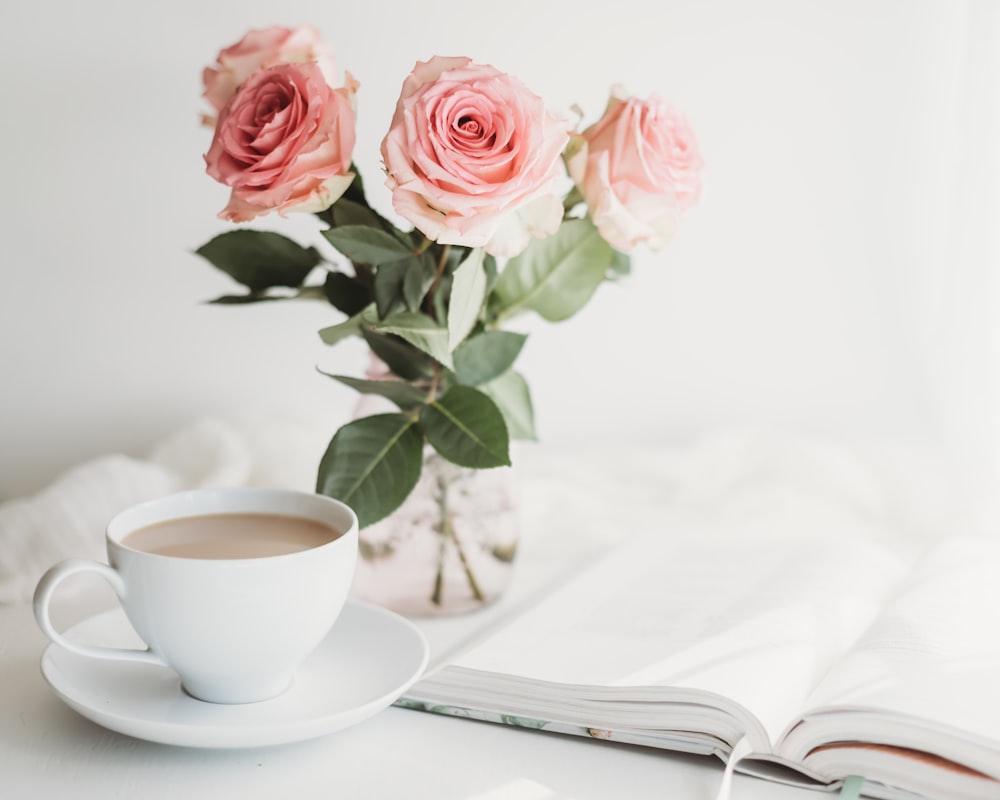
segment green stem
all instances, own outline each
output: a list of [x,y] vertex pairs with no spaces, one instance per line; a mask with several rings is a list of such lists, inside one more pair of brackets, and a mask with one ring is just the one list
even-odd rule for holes
[[454,543],[471,589],[476,600],[480,602],[485,602],[485,597],[468,560],[461,542],[450,523],[450,517],[447,525],[449,533]]
[[426,403],[430,404],[435,402],[437,398],[438,389],[440,385],[442,374],[442,368],[441,364],[435,361],[433,365],[433,373],[430,385],[428,389],[428,393]]
[[448,494],[449,482],[446,476],[440,476],[438,483],[441,494],[439,506],[441,514],[441,524],[440,531],[442,538],[439,562],[431,601],[436,605],[440,605],[442,601],[443,579],[444,562],[447,543],[449,539],[453,542],[472,592],[478,602],[485,602],[486,598],[473,571],[461,541],[453,527],[448,507]]
[[434,279],[427,293],[427,297],[433,297],[440,282],[443,276],[447,263],[451,245],[444,245],[441,250]]
[[569,214],[575,207],[584,201],[583,195],[578,188],[574,185],[567,195],[563,202],[564,216]]
[[441,606],[442,599],[444,578],[444,566],[447,549],[447,538],[442,531],[439,553],[439,560],[435,577],[434,588],[431,598],[431,602],[435,605]]

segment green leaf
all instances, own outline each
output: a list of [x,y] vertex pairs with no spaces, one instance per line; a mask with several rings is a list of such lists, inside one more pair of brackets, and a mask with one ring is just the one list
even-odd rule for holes
[[612,260],[609,266],[609,275],[611,279],[615,279],[627,276],[631,271],[631,257],[626,253],[614,249]]
[[353,262],[377,265],[399,260],[410,255],[412,251],[396,237],[384,231],[363,225],[346,225],[322,231],[323,236],[339,251]]
[[254,292],[241,295],[223,295],[207,302],[210,304],[221,305],[243,305],[262,302],[274,301],[292,299],[290,296],[258,293]]
[[[336,201],[332,207],[333,227],[343,227],[352,225],[379,228],[383,225],[383,219],[366,204],[351,199],[345,195]],[[359,181],[356,176],[355,181]]]
[[535,441],[537,438],[535,430],[533,406],[528,385],[525,379],[517,372],[510,370],[494,380],[477,388],[492,399],[503,414],[511,439]]
[[277,233],[245,229],[241,229],[220,234],[199,248],[196,253],[252,291],[261,291],[274,286],[299,287],[312,269],[321,262],[321,255],[313,248],[304,248],[292,240]]
[[452,279],[450,299],[447,318],[448,336],[448,349],[451,353],[459,346],[474,327],[482,310],[487,288],[487,275],[484,269],[484,250],[477,248],[471,251],[454,272]]
[[333,345],[350,336],[363,335],[362,324],[374,318],[374,306],[370,306],[341,323],[319,330],[319,336],[326,345]]
[[436,272],[436,266],[430,252],[426,251],[419,256],[415,256],[408,260],[406,273],[403,283],[403,299],[409,311],[418,311],[424,298],[433,282]]
[[356,420],[341,427],[334,436],[321,460],[317,480],[317,492],[340,500],[352,508],[358,516],[360,526],[365,527],[387,516],[400,506],[415,486],[420,476],[423,457],[423,438],[415,420],[402,414],[382,414]]
[[492,291],[498,277],[498,269],[496,259],[493,255],[487,254],[485,255],[483,264],[487,277],[487,294]]
[[380,265],[375,273],[374,286],[374,295],[379,318],[384,319],[394,312],[401,311],[405,305],[403,294],[403,285],[406,273],[406,262],[400,260]]
[[354,179],[343,196],[344,197],[356,203],[367,207],[368,205],[365,195],[365,191],[364,184],[361,172],[352,160],[351,166],[351,170],[354,174]]
[[491,310],[501,318],[532,309],[548,321],[560,321],[573,315],[586,304],[606,276],[613,259],[613,251],[589,219],[571,219],[563,222],[556,233],[546,238],[533,240],[526,250],[509,261],[499,276],[490,299]]
[[453,355],[457,380],[462,384],[477,385],[490,381],[508,371],[520,353],[528,335],[512,332],[495,330],[481,333],[469,338],[456,349]]
[[375,331],[381,333],[390,333],[399,336],[450,369],[453,367],[451,355],[447,348],[448,332],[427,315],[413,312],[400,312],[372,325]]
[[394,374],[408,381],[429,378],[433,371],[433,363],[431,358],[413,345],[397,336],[378,333],[368,326],[362,326],[361,333],[370,348],[389,368]]
[[435,268],[433,261],[426,253],[419,256],[411,256],[404,259],[379,265],[375,277],[375,295],[380,317],[384,318],[405,307],[409,311],[418,311],[421,303],[434,278]]
[[338,271],[332,271],[327,274],[323,287],[323,293],[327,300],[336,308],[349,316],[359,313],[371,303],[371,294],[366,286],[358,279]]
[[457,385],[450,388],[441,398],[423,407],[420,414],[420,422],[428,441],[441,456],[459,465],[476,469],[509,465],[509,437],[503,415],[492,400],[484,394],[470,387]]
[[426,398],[426,392],[422,391],[408,382],[388,379],[384,380],[366,380],[323,372],[321,369],[321,373],[350,387],[364,394],[375,394],[387,398],[405,411],[409,410],[424,402]]

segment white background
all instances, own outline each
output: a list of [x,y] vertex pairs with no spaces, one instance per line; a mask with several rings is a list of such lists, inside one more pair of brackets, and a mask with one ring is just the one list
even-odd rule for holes
[[[228,193],[203,173],[210,132],[199,126],[201,69],[252,26],[316,25],[360,83],[357,162],[377,208],[390,212],[377,154],[402,81],[414,63],[436,54],[467,55],[516,75],[561,112],[576,104],[594,121],[616,81],[641,96],[657,90],[686,112],[699,137],[707,167],[703,202],[684,219],[672,244],[658,256],[639,252],[630,279],[605,288],[577,318],[554,326],[525,320],[519,328],[532,333],[519,365],[533,387],[538,427],[543,443],[686,443],[723,429],[750,428],[924,454],[977,490],[990,485],[994,451],[994,274],[997,268],[1000,10],[989,1],[620,0],[611,5],[510,0],[500,3],[240,0],[236,2],[40,2],[6,3],[0,14],[2,286],[0,290],[0,500],[34,491],[77,462],[111,451],[141,455],[161,436],[199,415],[283,411],[320,416],[332,432],[349,414],[355,395],[315,372],[315,365],[359,375],[365,355],[354,343],[325,349],[315,331],[340,319],[329,306],[287,303],[228,309],[202,303],[234,287],[191,251],[230,225],[215,218]],[[312,235],[307,220],[274,218],[262,227]]]

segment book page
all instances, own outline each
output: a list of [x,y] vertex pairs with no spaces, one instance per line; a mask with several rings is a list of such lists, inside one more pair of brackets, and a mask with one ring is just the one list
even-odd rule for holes
[[[814,727],[822,730],[822,736],[849,740],[865,734],[888,735],[899,745],[928,749],[943,757],[953,757],[948,748],[961,757],[978,752],[987,753],[986,771],[1000,779],[1000,555],[1000,540],[966,538],[949,540],[935,546],[916,565],[884,611],[809,698],[809,707],[821,712]],[[809,751],[810,722],[795,731],[800,750]],[[960,743],[948,745],[933,733],[935,728],[951,734]],[[828,710],[844,707],[860,710],[858,715],[837,715]]]
[[790,540],[740,541],[703,536],[694,541],[675,532],[641,536],[588,569],[454,662],[460,667],[545,681],[613,687],[666,686],[700,690],[731,699],[754,714],[772,739],[799,708],[819,678],[867,625],[901,574],[901,565],[889,552],[868,543],[846,539],[831,541]]

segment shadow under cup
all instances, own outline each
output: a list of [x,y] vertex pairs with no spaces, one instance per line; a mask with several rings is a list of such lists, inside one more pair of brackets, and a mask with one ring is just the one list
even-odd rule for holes
[[[276,697],[289,687],[298,668],[325,638],[343,609],[353,579],[358,549],[358,522],[351,508],[326,496],[284,490],[231,488],[188,491],[133,507],[116,516],[108,525],[106,536],[109,567],[92,562],[64,562],[49,573],[69,564],[100,571],[118,593],[124,612],[150,651],[126,650],[85,646],[69,647],[86,655],[161,663],[179,673],[184,690],[195,698],[216,703],[249,703]],[[61,576],[46,574],[36,592],[36,616],[45,630],[48,598]],[[289,546],[291,527],[321,538]]]

